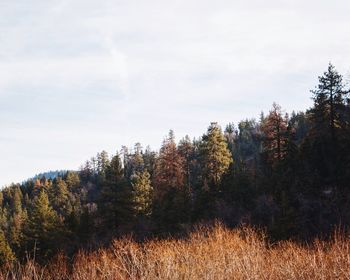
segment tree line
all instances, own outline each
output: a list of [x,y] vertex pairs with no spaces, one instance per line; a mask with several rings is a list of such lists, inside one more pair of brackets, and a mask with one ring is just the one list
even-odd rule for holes
[[350,225],[350,93],[341,76],[330,63],[326,72],[320,77],[318,86],[311,91],[314,105],[305,112],[286,114],[279,105],[274,103],[268,114],[261,114],[260,120],[246,119],[236,124],[230,123],[223,129],[213,121],[201,138],[191,139],[188,135],[176,143],[174,132],[170,131],[164,140],[159,151],[153,151],[148,147],[144,149],[138,142],[132,150],[125,147],[110,157],[104,150],[88,161],[77,172],[69,171],[53,179],[42,177],[19,184],[13,184],[0,192],[0,264],[6,264],[16,259],[20,261],[31,255],[44,262],[60,250],[72,255],[80,248],[99,248],[117,236],[132,234],[140,240],[153,236],[181,235],[189,231],[193,225],[219,220],[231,227],[244,224],[264,227],[273,239],[297,238],[303,240],[317,236],[327,236],[337,225],[346,228]]

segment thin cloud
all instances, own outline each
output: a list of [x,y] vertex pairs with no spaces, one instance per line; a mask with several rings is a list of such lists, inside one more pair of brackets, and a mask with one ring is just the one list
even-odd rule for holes
[[113,153],[123,145],[131,146],[138,141],[158,148],[161,140],[171,127],[179,138],[184,135],[200,136],[213,119],[223,125],[248,117],[257,117],[261,110],[267,111],[275,100],[287,111],[307,109],[311,104],[309,90],[316,85],[318,76],[325,70],[329,61],[333,62],[341,73],[349,73],[350,23],[350,2],[346,0],[324,1],[276,1],[254,1],[204,0],[200,2],[192,0],[167,1],[161,0],[142,1],[40,0],[34,2],[5,0],[0,3],[0,127],[1,134],[0,185],[24,179],[47,169],[75,169],[86,159],[103,148]]

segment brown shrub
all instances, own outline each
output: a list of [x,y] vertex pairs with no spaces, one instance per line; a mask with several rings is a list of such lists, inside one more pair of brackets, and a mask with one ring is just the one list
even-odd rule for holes
[[333,241],[328,242],[316,240],[309,246],[303,246],[294,242],[286,241],[271,245],[267,242],[263,233],[249,228],[243,228],[235,230],[230,230],[218,225],[212,229],[202,227],[183,240],[170,239],[166,240],[153,240],[139,244],[128,238],[114,241],[110,248],[90,253],[78,252],[72,261],[72,266],[68,265],[69,261],[61,253],[45,267],[40,266],[29,260],[25,265],[18,265],[2,273],[0,279],[69,279],[76,280],[119,279],[350,279],[350,239],[340,235],[335,236]]

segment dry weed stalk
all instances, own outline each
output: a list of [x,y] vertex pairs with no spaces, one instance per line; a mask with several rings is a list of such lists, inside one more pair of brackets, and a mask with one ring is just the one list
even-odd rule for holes
[[243,228],[235,230],[229,230],[220,225],[211,229],[202,227],[183,240],[170,239],[166,240],[153,240],[139,244],[128,238],[114,241],[110,248],[90,253],[81,251],[76,254],[71,265],[65,256],[60,254],[46,266],[42,267],[30,260],[24,265],[16,265],[1,274],[0,279],[19,279],[23,280],[56,279],[62,280],[69,279],[75,280],[120,279],[350,279],[350,239],[338,234],[333,241],[327,242],[317,240],[309,246],[303,246],[290,241],[281,242],[273,245],[268,244],[263,233],[249,228]]

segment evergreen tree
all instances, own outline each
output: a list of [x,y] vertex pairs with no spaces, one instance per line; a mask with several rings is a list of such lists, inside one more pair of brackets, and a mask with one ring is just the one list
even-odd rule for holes
[[222,194],[222,178],[229,170],[230,165],[233,163],[233,159],[224,135],[218,124],[214,122],[209,127],[206,134],[202,138],[199,147],[202,177],[200,181],[199,189],[196,189],[194,211],[193,217],[195,220],[202,219],[214,218],[219,198]]
[[224,133],[224,134],[226,138],[227,144],[228,142],[228,147],[232,154],[234,154],[234,151],[235,141],[237,137],[237,130],[235,129],[235,125],[233,123],[229,123],[226,127]]
[[152,151],[150,147],[151,146],[147,146],[144,153],[143,154],[144,169],[148,171],[152,178],[152,176],[153,176],[156,163],[156,152]]
[[349,90],[345,89],[342,76],[338,73],[333,65],[329,64],[328,69],[323,75],[319,77],[319,83],[315,90],[310,91],[313,93],[314,107],[308,113],[311,120],[311,127],[306,139],[302,146],[302,153],[308,164],[313,171],[314,176],[320,176],[320,183],[315,182],[313,188],[316,189],[337,189],[344,180],[344,176],[347,172],[345,167],[349,161],[346,155],[348,144],[347,144],[350,139],[349,135],[346,109],[346,101]]
[[287,131],[288,127],[288,115],[283,116],[282,111],[280,106],[274,103],[272,109],[262,124],[262,130],[264,134],[264,139],[263,144],[264,152],[266,153],[268,162],[274,164],[282,159],[286,154],[287,141],[288,137]]
[[80,176],[82,180],[86,182],[87,181],[93,176],[93,171],[94,173],[91,162],[88,159],[82,167],[81,165],[80,172]]
[[184,189],[185,179],[184,159],[178,151],[173,131],[170,131],[168,137],[164,141],[160,150],[156,165],[155,177],[154,179],[156,188],[155,190],[158,197],[160,198],[170,189]]
[[103,150],[100,154],[99,152],[96,157],[97,159],[96,166],[97,164],[97,174],[100,176],[101,180],[104,180],[106,173],[107,170],[110,164],[110,162],[109,157],[107,152]]
[[2,267],[11,264],[16,258],[8,243],[2,230],[0,230],[0,267]]
[[125,158],[124,162],[125,176],[128,180],[134,173],[138,172],[142,172],[144,169],[144,160],[142,152],[142,148],[140,143],[136,143],[134,149],[134,153],[132,154],[128,154]]
[[327,72],[324,72],[323,76],[319,76],[319,84],[316,89],[311,91],[314,95],[313,99],[314,101],[314,108],[312,112],[315,128],[320,132],[325,132],[329,131],[333,143],[335,146],[336,136],[336,129],[340,127],[344,127],[344,123],[342,121],[342,113],[344,112],[346,105],[346,97],[350,90],[346,90],[342,80],[342,76],[338,73],[333,65],[329,64]]
[[152,210],[153,190],[150,179],[150,175],[147,170],[142,172],[138,172],[134,173],[131,177],[131,181],[133,193],[133,205],[136,216],[141,217],[148,217],[152,214]]
[[167,138],[163,142],[156,165],[155,174],[153,180],[155,196],[154,209],[154,216],[155,220],[159,225],[161,229],[168,228],[170,231],[177,230],[180,225],[188,221],[189,217],[188,193],[185,186],[185,165],[184,167],[185,160],[178,151],[173,131],[170,131]]
[[218,188],[222,177],[228,170],[230,165],[233,161],[232,156],[230,152],[224,135],[221,129],[217,123],[213,122],[209,127],[207,133],[202,138],[201,150],[203,173],[205,184],[213,185],[216,188]]
[[61,177],[57,177],[54,181],[53,186],[50,188],[49,193],[50,200],[54,209],[60,214],[64,216],[67,216],[72,210],[72,205],[70,204],[68,187],[66,183]]
[[124,173],[119,155],[115,155],[112,159],[111,163],[106,173],[106,180],[104,180],[101,186],[101,191],[99,199],[99,210],[102,217],[102,227],[104,231],[108,230],[114,233],[124,225],[126,226],[132,222],[133,213],[132,208],[132,188],[125,178]]
[[80,178],[78,173],[77,172],[73,172],[69,171],[66,175],[65,181],[69,190],[72,192],[78,191],[77,190],[80,184]]
[[9,223],[9,230],[8,228],[9,236],[9,243],[14,251],[16,253],[20,251],[21,241],[22,243],[23,237],[23,226],[28,217],[27,216],[27,211],[25,210],[21,210],[20,212],[16,213],[14,213],[11,217],[7,218]]
[[39,256],[44,259],[46,257],[51,255],[62,245],[60,241],[64,240],[64,233],[62,223],[57,214],[49,204],[49,200],[46,192],[42,191],[38,195],[33,202],[32,208],[29,214],[29,218],[25,226],[24,231],[25,247],[31,251],[34,250],[39,250]]
[[187,186],[187,191],[191,193],[191,185],[193,184],[193,180],[194,180],[192,172],[194,161],[194,146],[190,139],[188,135],[187,135],[179,142],[178,149],[179,153],[184,160],[185,181],[185,182]]

